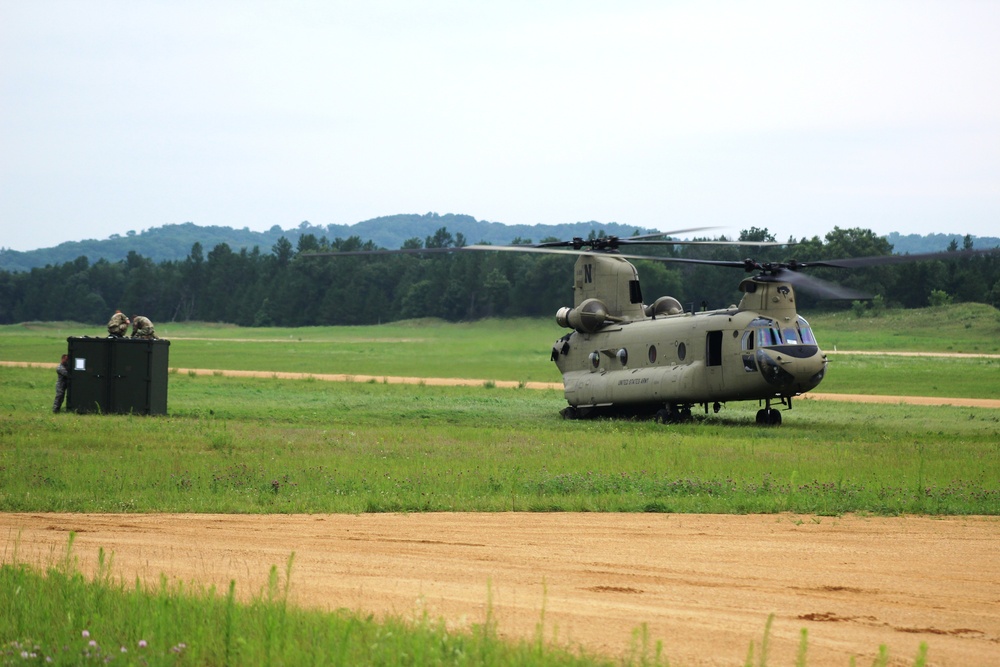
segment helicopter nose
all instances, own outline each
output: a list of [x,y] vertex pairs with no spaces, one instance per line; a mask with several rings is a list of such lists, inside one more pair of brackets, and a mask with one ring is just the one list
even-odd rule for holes
[[770,384],[785,390],[800,392],[808,391],[818,385],[824,377],[827,364],[826,356],[814,345],[787,345],[758,350],[757,355],[758,368],[766,381]]

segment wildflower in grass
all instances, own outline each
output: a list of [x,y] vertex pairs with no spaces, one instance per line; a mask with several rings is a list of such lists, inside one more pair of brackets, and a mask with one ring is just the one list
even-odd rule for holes
[[147,644],[146,640],[142,639],[138,641],[138,647],[141,648],[146,648],[148,644]]
[[82,637],[85,638],[89,638],[90,636],[90,634],[88,630],[84,629],[82,632]]

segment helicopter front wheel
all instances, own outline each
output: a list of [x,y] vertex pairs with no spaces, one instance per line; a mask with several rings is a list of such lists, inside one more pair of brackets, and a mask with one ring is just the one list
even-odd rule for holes
[[780,411],[774,408],[768,407],[758,410],[756,417],[756,422],[758,425],[777,426],[781,424],[782,419]]

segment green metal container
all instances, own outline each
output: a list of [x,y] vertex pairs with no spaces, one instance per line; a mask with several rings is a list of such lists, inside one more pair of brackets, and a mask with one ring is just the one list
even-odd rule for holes
[[68,346],[70,381],[66,409],[82,413],[94,412],[118,414],[167,414],[169,340],[158,339],[68,337]]

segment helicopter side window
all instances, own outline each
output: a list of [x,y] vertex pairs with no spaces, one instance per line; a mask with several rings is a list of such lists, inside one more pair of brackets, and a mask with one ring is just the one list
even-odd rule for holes
[[742,340],[742,349],[745,351],[754,349],[754,343],[755,337],[753,331],[748,331],[743,334]]
[[630,280],[629,283],[630,298],[630,302],[634,304],[643,302],[640,284],[638,280]]

